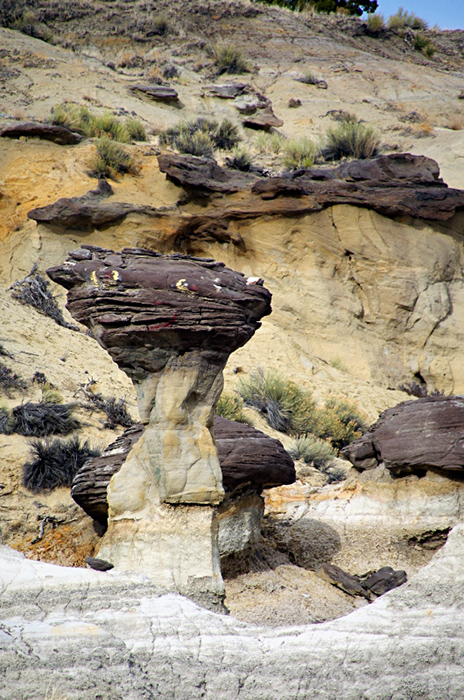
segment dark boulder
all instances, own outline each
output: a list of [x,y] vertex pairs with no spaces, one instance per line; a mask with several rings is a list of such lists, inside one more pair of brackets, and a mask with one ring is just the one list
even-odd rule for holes
[[0,137],[13,138],[18,139],[21,137],[37,138],[51,141],[59,145],[72,145],[80,143],[83,139],[81,135],[71,131],[65,127],[57,125],[46,124],[37,122],[20,122],[5,127],[0,130]]
[[165,86],[137,84],[130,86],[131,91],[140,92],[144,94],[148,97],[157,101],[170,102],[178,101],[178,93],[174,88]]
[[464,472],[464,396],[439,396],[407,401],[383,412],[376,423],[371,426],[369,431],[342,450],[343,455],[360,471],[382,464],[396,476],[402,476],[413,473],[422,474],[428,469],[440,470],[450,475]]

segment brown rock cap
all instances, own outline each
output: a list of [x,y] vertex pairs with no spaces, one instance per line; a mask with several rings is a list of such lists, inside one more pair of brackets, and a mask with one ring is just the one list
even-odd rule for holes
[[257,277],[248,278],[211,259],[190,257],[181,254],[165,255],[143,249],[124,249],[121,253],[93,246],[83,246],[71,253],[64,263],[47,271],[50,278],[68,290],[68,308],[73,317],[91,329],[99,343],[110,353],[116,363],[133,378],[142,378],[147,373],[157,372],[165,366],[169,357],[193,350],[208,351],[226,356],[246,343],[260,326],[259,319],[271,312],[271,294]]

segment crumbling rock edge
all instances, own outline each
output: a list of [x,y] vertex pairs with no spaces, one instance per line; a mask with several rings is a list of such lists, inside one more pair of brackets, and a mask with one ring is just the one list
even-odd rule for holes
[[177,594],[161,595],[143,575],[66,568],[29,560],[6,547],[0,548],[1,623],[0,646],[4,681],[0,690],[2,700],[13,697],[24,700],[53,687],[71,700],[84,697],[86,692],[102,693],[109,698],[139,699],[150,686],[157,696],[188,700],[199,698],[257,700],[276,696],[291,700],[308,697],[326,700],[395,697],[424,697],[445,700],[459,700],[464,695],[464,668],[461,661],[464,651],[464,523],[452,530],[447,542],[427,566],[411,578],[410,582],[343,618],[322,624],[281,628],[257,627],[206,611]]

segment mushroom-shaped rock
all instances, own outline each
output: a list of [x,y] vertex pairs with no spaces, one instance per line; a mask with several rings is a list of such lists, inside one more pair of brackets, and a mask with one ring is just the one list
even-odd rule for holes
[[464,396],[436,396],[403,402],[383,412],[367,433],[343,449],[343,454],[357,469],[362,470],[375,467],[382,462],[396,477],[423,472],[428,469],[441,470],[450,475],[464,471]]
[[214,408],[223,388],[222,371],[230,353],[245,344],[260,325],[260,318],[270,313],[270,293],[257,277],[248,278],[211,259],[193,258],[181,254],[165,255],[138,249],[126,249],[119,253],[90,246],[72,252],[65,263],[48,271],[50,278],[68,289],[67,307],[75,318],[90,328],[98,341],[135,383],[141,420],[146,427],[143,436],[136,442],[118,473],[113,476],[108,487],[109,525],[98,555],[120,568],[143,570],[163,588],[191,594],[201,591],[221,596],[223,592],[213,507],[224,499],[224,491],[216,444],[212,434]]
[[[214,432],[222,474],[223,484],[226,494],[236,493],[246,488],[259,492],[263,489],[293,483],[296,477],[293,461],[280,442],[255,429],[251,426],[215,416],[214,421]],[[143,434],[144,426],[140,422],[128,429],[103,451],[100,456],[88,459],[73,480],[71,494],[75,501],[93,518],[106,526],[108,513],[107,488],[112,476],[119,471],[133,446]]]

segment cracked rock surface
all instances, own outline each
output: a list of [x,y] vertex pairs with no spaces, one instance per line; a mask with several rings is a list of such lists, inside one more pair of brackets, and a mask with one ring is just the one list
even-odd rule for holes
[[200,698],[227,700],[263,700],[272,696],[295,700],[309,697],[324,700],[401,697],[460,700],[464,692],[464,556],[464,524],[453,529],[446,544],[427,566],[412,577],[408,583],[343,618],[324,624],[275,628],[239,623],[235,619],[210,613],[178,595],[161,595],[144,576],[66,568],[28,560],[4,546],[0,551],[1,612],[0,639],[2,680],[0,699],[26,700],[53,686],[70,700],[102,696],[110,700],[161,697],[185,700]]

